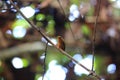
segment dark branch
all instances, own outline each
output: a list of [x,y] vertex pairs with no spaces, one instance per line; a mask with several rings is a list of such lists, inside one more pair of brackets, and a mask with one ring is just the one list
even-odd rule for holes
[[43,66],[44,68],[44,72],[43,75],[42,80],[44,80],[44,76],[46,69],[46,61],[47,53],[48,43],[47,41],[45,48],[45,53],[44,57],[45,56],[43,65],[44,64]]
[[94,71],[94,64],[95,52],[95,48],[96,36],[97,25],[99,14],[100,10],[101,0],[98,0],[98,5],[99,3],[97,10],[98,8],[97,14],[95,18],[94,28],[93,35],[92,50],[92,56],[93,54],[92,63],[92,71]]

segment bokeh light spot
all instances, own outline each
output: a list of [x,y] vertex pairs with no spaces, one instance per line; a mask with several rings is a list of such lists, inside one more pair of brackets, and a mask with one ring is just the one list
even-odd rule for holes
[[26,33],[26,29],[25,28],[21,26],[18,26],[14,28],[13,31],[13,36],[16,38],[23,38],[24,37]]
[[114,64],[109,64],[107,68],[107,72],[110,74],[114,74],[116,70],[116,65]]
[[32,17],[35,13],[35,11],[32,7],[28,6],[27,7],[23,7],[19,10],[28,18]]
[[23,68],[23,64],[22,59],[18,57],[14,57],[12,60],[12,64],[14,68],[18,69]]

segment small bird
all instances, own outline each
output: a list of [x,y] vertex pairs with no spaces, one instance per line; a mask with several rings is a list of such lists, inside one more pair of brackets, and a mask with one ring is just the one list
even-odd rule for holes
[[60,36],[58,36],[57,39],[58,41],[56,46],[58,47],[56,48],[59,48],[65,51],[65,43],[64,39]]

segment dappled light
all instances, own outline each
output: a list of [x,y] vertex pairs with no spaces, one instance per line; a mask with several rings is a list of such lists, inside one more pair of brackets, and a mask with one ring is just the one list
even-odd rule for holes
[[119,57],[120,49],[119,50],[120,44],[120,0],[0,0],[0,80],[120,80],[120,61]]
[[[88,56],[81,60],[79,62],[85,66],[89,69],[92,69],[92,63],[91,65],[92,61],[92,55],[88,55]],[[83,74],[89,75],[89,72],[85,70],[85,69],[81,67],[77,64],[76,63],[74,70],[75,73],[80,76]]]

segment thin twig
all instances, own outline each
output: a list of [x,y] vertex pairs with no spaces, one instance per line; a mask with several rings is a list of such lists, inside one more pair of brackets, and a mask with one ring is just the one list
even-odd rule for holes
[[47,51],[48,45],[48,41],[46,44],[45,51],[45,55],[43,56],[45,56],[43,64],[45,65],[43,65],[44,69],[42,80],[44,80],[44,76],[46,69],[46,64],[44,63],[46,63]]
[[33,28],[39,32],[45,39],[57,49],[64,55],[68,57],[68,58],[76,63],[82,67],[90,73],[94,74],[92,75],[94,76],[98,79],[100,80],[101,79],[100,76],[98,76],[95,72],[90,70],[91,69],[86,68],[85,66],[80,63],[78,62],[80,61],[78,61],[71,57],[73,56],[70,55],[66,52],[56,46],[46,35],[42,32],[40,28],[37,28],[37,26],[33,24],[33,23],[28,20],[30,19],[27,19],[17,6],[14,4],[12,0],[10,0],[11,3],[16,9],[23,17],[31,26]]
[[[66,14],[61,4],[60,0],[57,0],[59,4],[61,9],[62,9],[64,16],[65,14],[65,19],[67,19]],[[70,30],[75,41],[76,41],[76,38],[74,34],[71,26],[69,22],[68,23],[68,24],[70,28]]]
[[92,63],[92,71],[94,71],[94,65],[95,53],[95,47],[96,35],[97,25],[99,14],[100,10],[101,0],[98,0],[98,5],[99,3],[98,8],[98,10],[96,16],[94,26],[93,36],[93,40],[92,44],[93,42],[92,47],[92,56],[93,54]]

